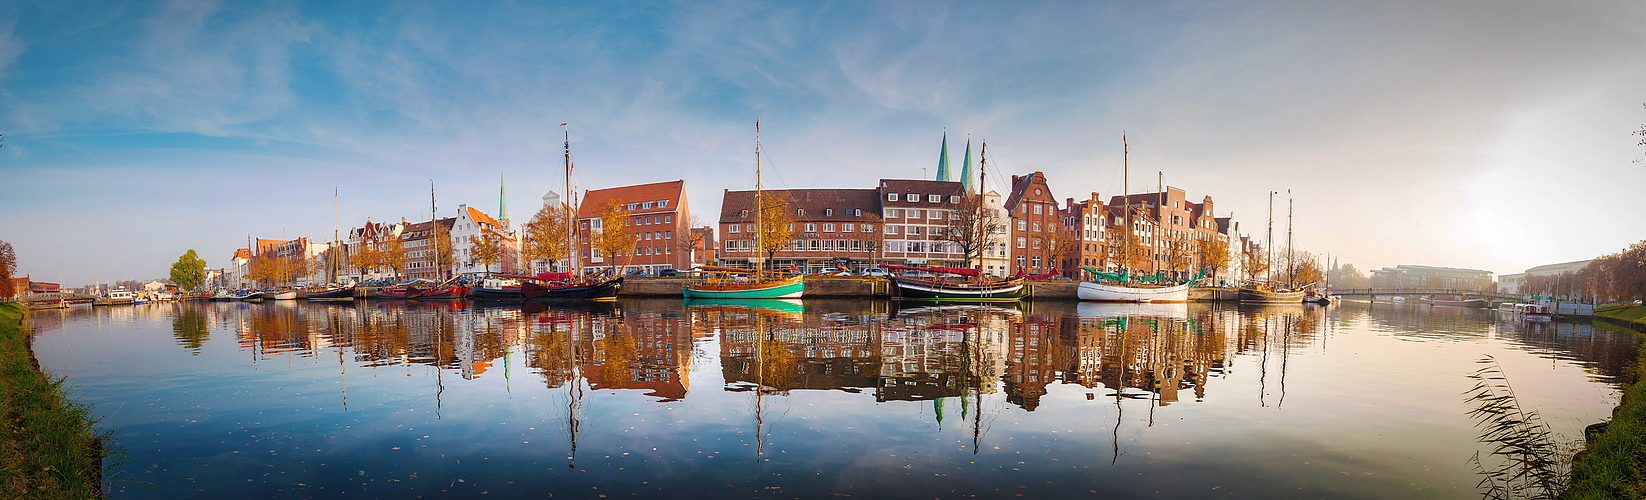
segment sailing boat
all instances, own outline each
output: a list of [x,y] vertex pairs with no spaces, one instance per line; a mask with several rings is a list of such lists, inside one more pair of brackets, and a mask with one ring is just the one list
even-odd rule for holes
[[[743,299],[767,299],[800,298],[804,292],[803,275],[784,277],[768,277],[764,269],[764,261],[756,256],[752,276],[732,278],[728,276],[710,278],[704,283],[689,285],[683,289],[684,298]],[[759,121],[755,123],[756,135],[756,185],[754,201],[755,242],[753,248],[756,253],[764,251],[762,242],[765,202],[761,180],[761,148],[759,138]]]
[[[1154,285],[1130,276],[1129,272],[1123,269],[1121,273],[1102,273],[1088,268],[1087,270],[1100,277],[1110,279],[1111,282],[1081,282],[1078,286],[1077,293],[1078,299],[1095,301],[1114,302],[1186,302],[1188,298],[1188,291],[1194,282],[1171,285]],[[1123,188],[1125,221],[1120,239],[1122,244],[1121,259],[1127,256],[1131,240],[1130,232],[1136,230],[1132,227],[1131,208],[1129,189],[1129,148],[1123,135]]]
[[[1004,279],[980,279],[980,270],[972,268],[924,267],[881,265],[886,269],[948,274],[977,279],[919,278],[903,276],[889,276],[896,288],[896,297],[900,300],[928,300],[1006,302],[1020,300],[1027,292],[1025,285],[1027,279],[1021,275]],[[976,211],[971,217],[975,222],[967,225],[979,240],[987,240],[991,231],[985,219],[988,215],[980,194],[965,192],[965,197],[977,196]],[[980,154],[980,179],[986,178],[987,146],[985,141]]]
[[[574,255],[568,255],[568,261],[573,268],[571,272],[542,273],[535,277],[525,276],[505,276],[484,281],[473,289],[473,296],[480,300],[523,301],[551,301],[588,300],[606,302],[615,301],[624,281],[622,276],[605,279],[581,276],[576,270],[577,260]],[[569,131],[563,128],[565,185],[568,199],[566,224],[569,249],[575,254],[578,247],[575,219],[577,203],[573,196],[571,174],[573,167],[570,158]]]
[[[1237,295],[1239,302],[1246,303],[1283,303],[1298,304],[1302,302],[1304,294],[1302,290],[1291,289],[1288,282],[1285,286],[1273,280],[1273,256],[1268,258],[1271,280],[1253,280],[1246,283],[1239,291]],[[1272,230],[1273,196],[1275,192],[1271,191],[1269,218],[1270,230],[1266,244],[1272,254]],[[1288,220],[1288,254],[1290,251],[1290,220]]]

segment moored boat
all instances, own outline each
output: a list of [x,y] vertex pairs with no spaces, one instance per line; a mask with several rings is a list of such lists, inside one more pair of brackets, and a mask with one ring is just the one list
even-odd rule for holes
[[1459,295],[1451,295],[1449,296],[1437,296],[1431,297],[1428,301],[1431,305],[1474,308],[1483,308],[1487,307],[1487,301],[1482,298],[1470,298]]
[[234,300],[249,301],[257,301],[264,300],[266,294],[262,291],[256,290],[243,290],[238,292],[234,296]]
[[617,277],[603,280],[587,280],[579,282],[548,283],[524,282],[520,284],[521,292],[527,300],[540,301],[573,300],[615,301],[623,285],[624,277]]
[[354,287],[350,286],[337,287],[329,288],[317,291],[312,291],[308,293],[306,298],[309,300],[326,301],[339,301],[354,300],[355,296],[355,292]]
[[1304,291],[1300,290],[1280,289],[1266,282],[1251,282],[1240,289],[1237,295],[1240,303],[1284,303],[1299,304],[1303,302]]
[[293,300],[297,298],[297,291],[292,289],[282,289],[262,292],[265,299],[280,300]]
[[767,299],[798,298],[802,296],[804,291],[804,276],[793,276],[792,277],[766,280],[736,279],[712,279],[705,283],[689,285],[684,288],[682,294],[687,298],[744,299]]
[[1024,278],[976,281],[949,280],[894,276],[890,278],[896,286],[896,294],[899,299],[912,300],[1000,301],[1016,301],[1021,299],[1026,291]]
[[1137,283],[1124,283],[1080,282],[1077,291],[1077,297],[1083,300],[1105,302],[1187,302],[1192,282],[1173,285],[1152,285]]
[[428,290],[412,298],[423,300],[458,300],[468,298],[470,294],[471,289],[468,285],[457,282],[453,282],[445,285]]

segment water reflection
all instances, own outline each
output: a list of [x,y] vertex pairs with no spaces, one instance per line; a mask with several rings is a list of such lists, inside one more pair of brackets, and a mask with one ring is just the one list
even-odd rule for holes
[[[306,445],[263,450],[268,466],[287,471],[346,460],[408,471],[450,470],[555,492],[579,484],[650,481],[685,489],[646,494],[714,497],[769,486],[877,496],[929,493],[923,487],[987,496],[1022,493],[1056,497],[1098,491],[1123,496],[1201,496],[1217,485],[1251,496],[1407,497],[1406,484],[1440,480],[1422,466],[1371,485],[1359,476],[1320,483],[1370,453],[1363,444],[1340,454],[1327,443],[1359,439],[1341,433],[1382,425],[1343,409],[1346,405],[1412,429],[1451,425],[1469,446],[1475,435],[1447,386],[1442,401],[1415,405],[1412,385],[1463,378],[1439,362],[1407,363],[1410,346],[1500,346],[1557,368],[1570,361],[1595,383],[1613,383],[1633,356],[1634,338],[1571,323],[1531,324],[1499,318],[1488,311],[1353,303],[1326,308],[1297,306],[1237,307],[1214,304],[1129,304],[911,305],[880,301],[722,301],[628,300],[577,307],[402,301],[149,304],[135,307],[38,311],[33,318],[44,359],[73,380],[91,380],[113,370],[145,384],[114,382],[87,390],[102,408],[123,408],[110,421],[157,444],[140,451],[180,475],[159,482],[172,489],[203,472],[212,458],[245,450],[217,448],[254,429],[252,448],[271,435]],[[365,496],[453,495],[453,479],[401,475],[396,483],[353,484]],[[1204,479],[1175,484],[1151,480],[1169,462],[1211,470]],[[1265,468],[1278,461],[1323,454],[1335,470]],[[339,459],[332,450],[357,428],[374,448]],[[1371,467],[1379,481],[1414,451],[1409,445]],[[325,415],[270,429],[264,412],[306,415],[318,410]],[[107,339],[128,353],[87,352],[87,339]],[[163,352],[146,350],[145,327],[154,329]],[[1383,438],[1375,441],[1448,442],[1433,436]],[[1460,450],[1455,469],[1472,485],[1463,461],[1472,450]],[[270,497],[254,483],[234,492]],[[310,497],[332,492],[285,485]],[[333,489],[345,481],[312,479]],[[718,464],[727,457],[751,469]],[[1464,367],[1479,355],[1459,354]],[[168,497],[169,490],[132,496]],[[886,482],[912,489],[882,490]]]

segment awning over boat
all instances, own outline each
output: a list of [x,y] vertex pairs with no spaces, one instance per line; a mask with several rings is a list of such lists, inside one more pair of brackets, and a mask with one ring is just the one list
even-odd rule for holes
[[886,264],[881,264],[879,267],[887,269],[921,271],[939,273],[953,274],[962,276],[975,277],[979,275],[978,269],[962,268],[940,267],[927,267],[905,266]]

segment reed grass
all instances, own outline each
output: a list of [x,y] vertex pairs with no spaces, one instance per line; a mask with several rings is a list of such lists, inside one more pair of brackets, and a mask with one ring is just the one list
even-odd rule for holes
[[1537,411],[1522,407],[1511,384],[1494,358],[1488,356],[1476,361],[1482,366],[1468,376],[1477,383],[1465,393],[1467,402],[1475,407],[1466,413],[1481,431],[1480,441],[1492,447],[1484,460],[1477,451],[1469,462],[1482,477],[1478,486],[1487,499],[1555,499],[1565,489],[1570,457],[1576,446],[1563,445]]
[[29,348],[26,327],[22,322],[26,309],[17,303],[0,303],[0,498],[36,499],[103,498],[101,471],[105,436],[98,434],[88,409],[67,397],[63,391],[63,380],[53,380],[40,370]]

